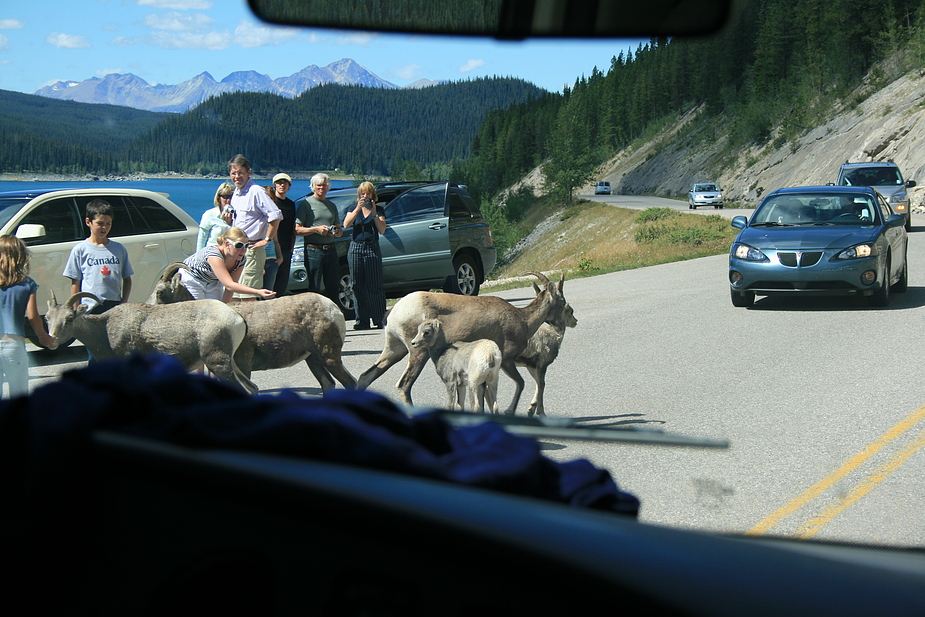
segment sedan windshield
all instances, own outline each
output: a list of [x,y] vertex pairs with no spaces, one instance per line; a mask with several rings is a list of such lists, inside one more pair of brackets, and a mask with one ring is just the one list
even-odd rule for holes
[[693,190],[694,192],[715,191],[719,191],[718,187],[714,184],[699,184],[695,185]]
[[797,225],[838,224],[850,225],[879,223],[878,211],[867,195],[823,194],[801,195],[796,193],[771,197],[760,205],[750,221],[750,225]]

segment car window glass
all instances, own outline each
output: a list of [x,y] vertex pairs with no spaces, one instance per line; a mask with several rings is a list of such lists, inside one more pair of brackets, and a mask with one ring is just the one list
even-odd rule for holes
[[[113,213],[113,221],[112,228],[109,234],[110,237],[119,237],[133,235],[146,231],[142,223],[142,231],[136,230],[136,222],[130,212],[124,201],[123,197],[112,195],[91,195],[89,196],[80,196],[76,197],[77,207],[81,217],[85,218],[86,208],[87,204],[96,199],[103,199],[111,205]],[[89,228],[84,224],[82,238],[89,237]]]
[[43,225],[45,229],[45,236],[27,240],[26,244],[30,246],[36,246],[62,242],[69,242],[82,240],[87,235],[83,232],[87,229],[78,213],[73,200],[69,198],[59,198],[42,203],[30,211],[19,224],[32,224]]
[[407,191],[391,202],[386,209],[386,217],[390,224],[394,224],[413,221],[417,221],[444,215],[443,196],[447,186],[442,185],[429,186]]
[[186,226],[174,215],[161,205],[149,198],[133,196],[130,200],[133,217],[137,224],[135,226],[136,232],[142,232],[142,224],[145,233],[156,232],[160,233],[186,230]]
[[0,198],[0,227],[4,226],[11,218],[13,218],[30,199],[28,198],[23,198],[17,197],[15,198]]
[[449,197],[449,216],[455,219],[472,217],[472,213],[460,194],[456,190],[451,190]]
[[893,213],[887,202],[883,197],[878,195],[878,201],[881,211],[883,217],[883,221],[886,221],[889,217]]

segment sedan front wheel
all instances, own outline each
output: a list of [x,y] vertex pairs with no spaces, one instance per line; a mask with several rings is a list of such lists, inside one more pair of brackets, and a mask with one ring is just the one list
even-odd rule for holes
[[730,289],[731,301],[734,307],[743,308],[748,308],[753,305],[755,298],[755,293],[750,291],[742,292]]

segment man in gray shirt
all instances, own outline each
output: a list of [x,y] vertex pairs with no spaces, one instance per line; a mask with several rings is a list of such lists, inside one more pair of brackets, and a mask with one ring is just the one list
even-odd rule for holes
[[335,239],[344,235],[335,204],[326,198],[327,193],[330,188],[330,179],[326,174],[320,173],[311,177],[312,195],[299,203],[296,213],[296,234],[304,237],[305,252],[304,263],[308,273],[308,291],[322,293],[339,305],[337,297],[339,290],[339,263],[334,243]]

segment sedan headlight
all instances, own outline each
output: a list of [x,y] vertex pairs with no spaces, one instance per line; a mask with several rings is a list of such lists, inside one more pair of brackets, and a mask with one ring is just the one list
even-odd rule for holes
[[752,261],[768,261],[768,257],[764,253],[757,249],[748,245],[740,243],[734,243],[731,249],[731,255],[737,258]]
[[842,251],[835,256],[834,259],[839,260],[843,260],[862,259],[878,255],[877,247],[873,244],[866,243],[851,247]]
[[890,197],[889,201],[892,203],[896,203],[907,200],[907,192],[903,191],[895,193]]

